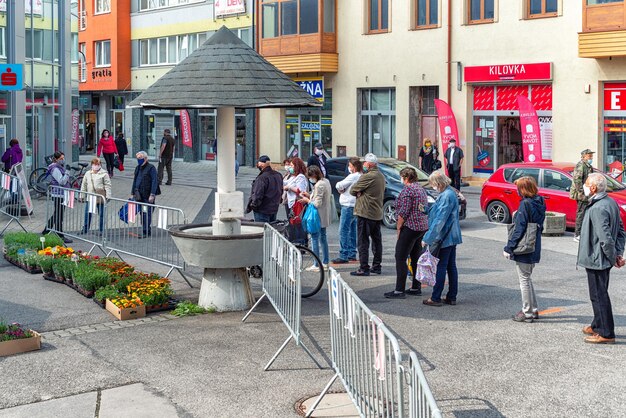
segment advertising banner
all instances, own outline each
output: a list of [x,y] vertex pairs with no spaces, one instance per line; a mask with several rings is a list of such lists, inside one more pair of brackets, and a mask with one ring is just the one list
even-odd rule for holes
[[190,117],[188,111],[183,109],[184,110],[180,110],[180,124],[181,128],[182,140],[183,145],[192,148],[192,137],[191,124]]
[[457,145],[462,145],[459,140],[456,120],[453,112],[450,106],[445,101],[438,99],[434,99],[436,109],[437,113],[442,143],[442,147],[441,154],[444,155],[449,146],[450,141],[453,139],[457,142]]
[[78,109],[74,109],[72,112],[72,137],[71,135],[73,145],[78,145],[79,143],[79,113]]
[[21,185],[22,196],[25,207],[26,206],[29,217],[33,212],[33,208],[34,208],[33,204],[28,187],[28,183],[22,163],[18,163],[13,166],[12,169],[16,176],[19,180]]
[[[32,0],[32,9],[31,6],[31,0],[24,0],[25,6],[25,14],[31,14],[31,9],[33,14],[39,15],[43,15],[43,0]],[[7,0],[0,0],[0,12],[7,12]]]
[[324,102],[324,77],[300,78],[294,78],[293,80],[310,95],[320,102]]
[[216,17],[225,16],[235,14],[245,13],[245,0],[215,0],[214,5],[214,12]]
[[552,63],[524,63],[522,64],[513,64],[480,66],[468,66],[464,68],[464,82],[469,83],[501,82],[520,81],[547,81],[552,80]]
[[528,98],[524,96],[517,96],[520,118],[520,122],[522,133],[522,143],[524,162],[538,162],[542,161],[542,157],[541,134],[538,117],[534,107]]

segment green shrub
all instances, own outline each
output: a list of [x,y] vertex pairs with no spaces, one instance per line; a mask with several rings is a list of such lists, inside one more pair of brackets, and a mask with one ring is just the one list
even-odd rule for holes
[[89,263],[80,263],[73,269],[73,279],[75,283],[83,289],[89,291],[94,291],[105,286],[110,285],[111,281],[110,274],[107,272],[99,270]]
[[94,298],[99,301],[103,302],[107,299],[111,299],[122,296],[113,285],[107,285],[96,290]]
[[51,273],[53,272],[52,268],[55,261],[56,260],[52,257],[48,256],[39,256],[39,265],[44,273]]

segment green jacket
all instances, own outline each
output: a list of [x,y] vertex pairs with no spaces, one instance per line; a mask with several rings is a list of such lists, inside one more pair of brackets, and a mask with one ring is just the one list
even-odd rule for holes
[[572,174],[573,178],[571,187],[570,188],[570,198],[577,201],[588,201],[588,198],[584,194],[583,185],[584,185],[589,174],[593,171],[593,167],[585,161],[581,160],[576,166]]
[[382,173],[381,173],[376,166],[370,168],[367,172],[362,175],[359,179],[352,187],[350,192],[353,196],[357,196],[356,202],[353,215],[372,220],[383,220],[383,205],[385,186],[386,182]]

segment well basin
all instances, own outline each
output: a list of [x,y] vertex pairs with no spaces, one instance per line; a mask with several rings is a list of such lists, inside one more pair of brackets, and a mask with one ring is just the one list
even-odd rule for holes
[[186,263],[205,268],[218,269],[237,268],[261,265],[263,260],[263,239],[264,223],[241,221],[241,234],[232,236],[222,235],[213,235],[213,229],[212,224],[201,224],[177,226],[170,229],[170,233]]

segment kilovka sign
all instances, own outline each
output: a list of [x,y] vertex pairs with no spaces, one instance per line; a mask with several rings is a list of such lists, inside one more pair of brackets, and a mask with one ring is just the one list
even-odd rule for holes
[[214,14],[216,17],[229,16],[227,15],[240,14],[245,13],[245,0],[215,0],[214,5]]
[[293,79],[300,87],[304,89],[307,93],[320,102],[324,102],[324,77],[315,77],[313,78],[297,78]]
[[467,83],[482,83],[505,82],[545,81],[552,81],[552,63],[527,63],[523,64],[513,64],[480,66],[469,66],[464,68],[464,81]]
[[18,91],[23,89],[23,64],[0,64],[0,90],[5,91]]

